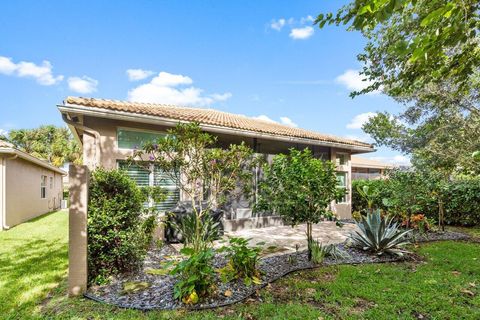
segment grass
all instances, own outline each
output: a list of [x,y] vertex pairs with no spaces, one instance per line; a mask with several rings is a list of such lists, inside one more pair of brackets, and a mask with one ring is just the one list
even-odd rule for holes
[[65,279],[67,267],[67,260],[68,216],[65,210],[45,215],[15,227],[8,231],[0,232],[0,314],[2,318],[13,319],[22,318],[38,310],[38,304],[47,294],[51,290]]
[[426,244],[414,249],[425,261],[417,262],[353,266],[336,266],[295,273],[269,285],[256,296],[244,303],[225,308],[203,312],[165,311],[144,312],[121,309],[80,298],[70,299],[66,297],[66,269],[67,265],[66,238],[67,221],[65,213],[59,212],[41,218],[0,234],[0,317],[7,318],[88,319],[302,319],[480,319],[480,245],[476,243],[446,241]]

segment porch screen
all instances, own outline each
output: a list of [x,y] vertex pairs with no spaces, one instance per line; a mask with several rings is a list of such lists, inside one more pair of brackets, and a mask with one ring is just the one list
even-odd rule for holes
[[129,164],[124,161],[119,161],[119,168],[127,172],[128,176],[135,181],[137,185],[141,187],[154,186],[160,186],[164,188],[168,191],[167,198],[164,202],[155,203],[151,200],[144,205],[148,206],[153,206],[162,211],[167,211],[175,206],[180,198],[180,192],[178,187],[174,180],[173,180],[166,174],[157,167],[150,165],[146,169],[146,167],[134,164]]

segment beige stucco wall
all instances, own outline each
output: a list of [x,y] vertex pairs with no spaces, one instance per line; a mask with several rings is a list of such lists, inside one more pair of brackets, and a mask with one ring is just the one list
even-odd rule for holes
[[[109,169],[113,169],[117,167],[117,160],[127,159],[132,154],[132,150],[118,148],[117,139],[117,132],[118,128],[128,128],[132,129],[165,132],[168,128],[163,126],[130,122],[120,121],[91,117],[83,117],[83,125],[96,131],[100,134],[100,145],[98,149],[95,143],[95,139],[92,135],[84,134],[83,139],[84,150],[83,154],[84,164],[92,171],[95,167],[95,163],[99,166]],[[346,203],[337,204],[333,204],[333,211],[342,219],[351,219],[351,156],[349,150],[336,149],[332,148],[330,156],[332,161],[335,163],[337,153],[346,153],[348,159],[347,164],[342,166],[338,166],[337,171],[347,172],[347,181],[348,191]],[[96,150],[100,150],[99,155]]]
[[[85,117],[84,120],[84,125],[96,131],[100,134],[100,155],[96,155],[95,138],[91,135],[84,134],[83,139],[84,148],[83,153],[84,164],[91,170],[94,168],[94,162],[97,162],[97,165],[109,169],[113,169],[117,167],[117,160],[123,160],[132,155],[132,150],[118,148],[117,139],[117,129],[120,128],[165,132],[168,128],[163,126],[151,125],[97,118]],[[93,161],[95,157],[97,161]]]
[[[5,220],[4,224],[11,227],[38,216],[60,208],[61,200],[63,196],[62,175],[58,173],[48,169],[19,158],[14,159],[5,157],[4,166],[5,164]],[[41,175],[47,176],[46,199],[41,199]],[[52,188],[50,188],[50,177],[54,178]]]

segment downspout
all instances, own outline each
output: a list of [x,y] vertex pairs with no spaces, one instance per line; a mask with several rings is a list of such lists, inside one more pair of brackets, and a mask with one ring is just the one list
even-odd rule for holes
[[6,226],[5,221],[6,216],[5,211],[6,213],[5,195],[6,191],[5,178],[5,161],[4,157],[0,157],[0,170],[1,168],[0,177],[0,184],[1,182],[0,191],[1,189],[0,197],[1,197],[0,201],[1,205],[2,205],[0,209],[2,217],[1,218],[2,223],[1,226],[1,230],[5,230],[9,228]]
[[93,166],[94,170],[97,166],[97,163],[99,163],[101,154],[100,151],[100,134],[96,131],[81,124],[68,119],[66,114],[62,112],[62,118],[67,124],[72,125],[72,126],[85,132],[94,137],[94,149]]

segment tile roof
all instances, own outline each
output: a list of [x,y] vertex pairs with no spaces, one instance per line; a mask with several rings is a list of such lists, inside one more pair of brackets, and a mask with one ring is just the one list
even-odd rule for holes
[[362,167],[369,168],[367,167],[376,168],[391,168],[395,167],[394,165],[376,160],[362,157],[352,156],[351,159],[351,166],[354,167]]
[[0,148],[14,148],[14,145],[6,141],[2,140],[0,140]]
[[175,105],[145,103],[91,98],[75,97],[67,97],[63,105],[77,105],[85,107],[104,109],[134,114],[154,116],[161,118],[165,118],[174,120],[196,122],[202,124],[242,130],[279,136],[307,139],[347,145],[374,149],[371,144],[358,141],[320,133],[299,128],[292,127],[273,122],[266,121],[241,115],[229,113],[211,109],[174,106]]

